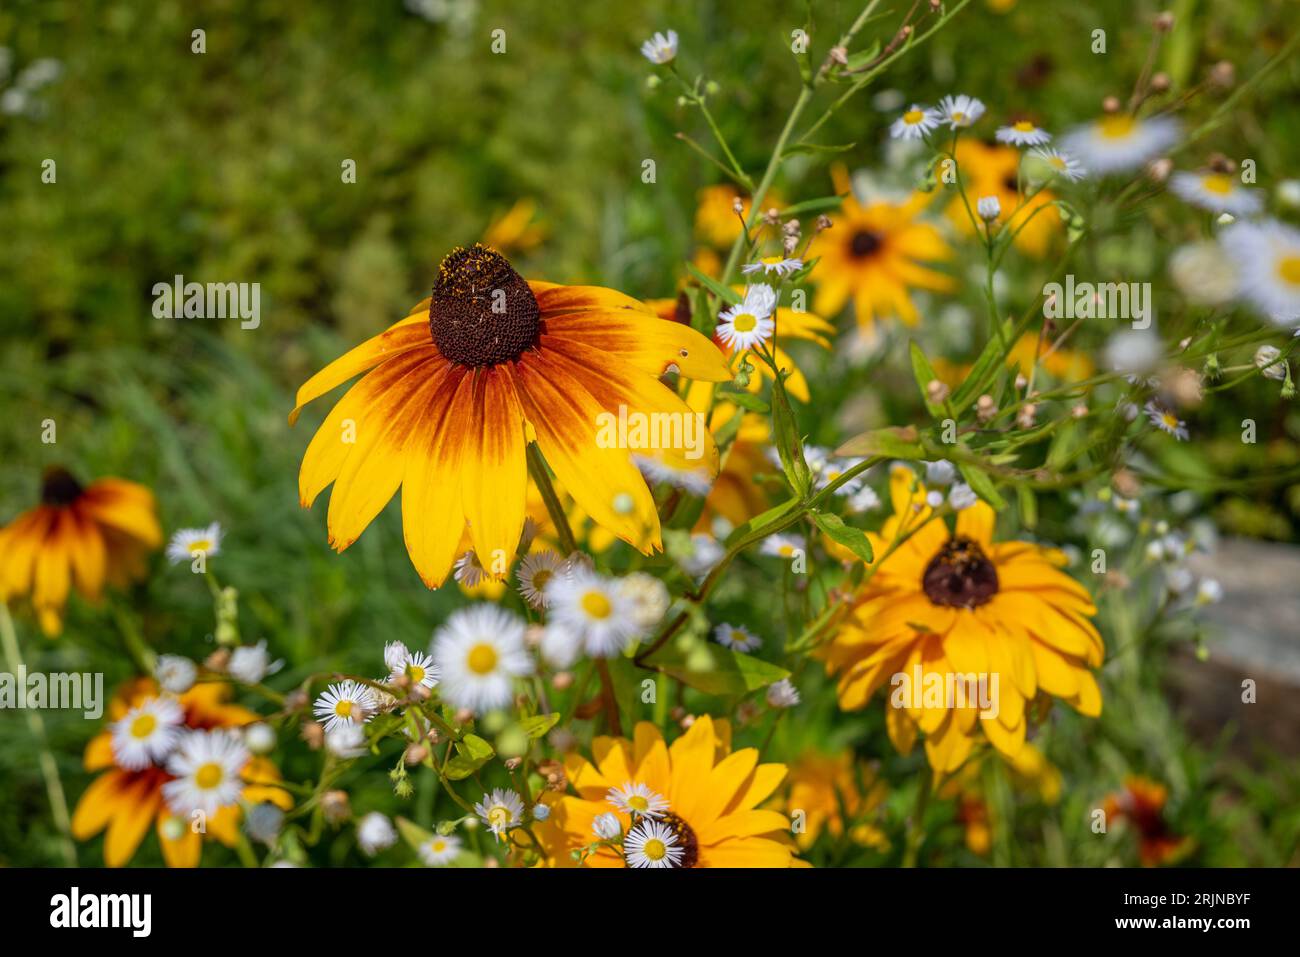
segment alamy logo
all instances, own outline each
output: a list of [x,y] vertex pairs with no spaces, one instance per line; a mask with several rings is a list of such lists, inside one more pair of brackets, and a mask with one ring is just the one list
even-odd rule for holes
[[952,709],[972,707],[979,709],[981,718],[996,718],[999,712],[999,673],[968,673],[924,671],[918,663],[911,672],[899,672],[892,675],[890,683],[893,690],[890,701],[892,707],[899,709]]
[[147,893],[124,894],[81,894],[78,887],[73,886],[68,894],[56,894],[51,899],[50,926],[54,928],[130,928],[135,938],[148,937],[151,932],[151,895]]
[[19,665],[16,673],[0,672],[0,709],[62,709],[81,710],[87,720],[97,720],[103,713],[103,673],[29,673],[24,665]]
[[1066,274],[1065,284],[1051,282],[1043,287],[1045,317],[1052,320],[1097,318],[1131,320],[1133,329],[1144,330],[1150,326],[1153,315],[1153,308],[1151,284],[1134,282],[1123,283],[1109,282],[1096,284],[1087,282],[1076,283],[1073,274]]
[[630,412],[627,406],[620,404],[617,415],[608,411],[599,413],[596,418],[597,431],[596,442],[601,449],[616,448],[638,451],[655,450],[670,450],[682,452],[685,458],[694,461],[702,458],[704,454],[706,425],[704,413],[654,413]]
[[260,324],[260,283],[210,283],[186,282],[179,273],[172,283],[158,282],[151,289],[154,299],[152,313],[158,319],[195,318],[239,318],[241,329],[256,329]]

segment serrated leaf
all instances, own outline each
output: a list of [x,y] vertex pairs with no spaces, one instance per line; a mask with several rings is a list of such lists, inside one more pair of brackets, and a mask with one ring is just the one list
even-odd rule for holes
[[663,648],[650,659],[655,666],[684,684],[707,694],[724,695],[740,695],[757,690],[789,676],[789,671],[750,655],[732,651],[716,644],[696,639]]
[[716,296],[733,305],[739,305],[742,301],[741,296],[727,286],[708,276],[694,266],[688,263],[687,270],[704,286]]
[[873,549],[864,531],[846,523],[837,514],[820,512],[814,514],[813,518],[818,527],[837,543],[848,548],[864,562],[869,563],[874,559]]

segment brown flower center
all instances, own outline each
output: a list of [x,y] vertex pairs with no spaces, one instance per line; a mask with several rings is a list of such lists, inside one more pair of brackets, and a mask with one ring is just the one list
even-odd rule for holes
[[[671,812],[663,812],[658,819],[659,823],[666,825],[672,832],[677,839],[677,845],[683,852],[679,863],[671,866],[678,868],[692,868],[697,865],[699,858],[699,844],[697,836],[691,827],[679,816]],[[650,819],[646,817],[639,817],[633,830],[644,827]]]
[[56,506],[66,506],[72,504],[81,496],[83,489],[79,482],[66,470],[60,467],[51,467],[45,471],[42,482],[41,495],[42,504]]
[[850,246],[852,255],[857,258],[865,258],[873,255],[879,250],[883,243],[883,238],[879,233],[869,230],[859,230],[852,235]]
[[432,337],[441,354],[450,361],[469,367],[490,366],[514,360],[536,345],[541,325],[539,305],[527,283],[501,254],[480,244],[476,244],[468,249],[457,247],[441,262],[432,294],[429,315]]
[[961,536],[954,536],[948,540],[927,565],[922,575],[922,589],[933,604],[941,606],[973,608],[988,602],[1000,590],[996,568],[976,542]]

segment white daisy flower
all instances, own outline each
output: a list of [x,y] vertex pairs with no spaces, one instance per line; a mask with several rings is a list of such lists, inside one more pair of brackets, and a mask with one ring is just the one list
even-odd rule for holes
[[481,604],[456,610],[433,636],[432,657],[440,676],[442,697],[450,705],[480,713],[504,707],[511,702],[514,678],[533,673],[533,663],[525,647],[525,626],[522,620],[494,605]]
[[1255,215],[1262,209],[1263,203],[1258,191],[1245,188],[1233,175],[1217,172],[1196,173],[1179,171],[1172,174],[1169,180],[1169,190],[1191,205],[1216,213],[1226,213],[1240,217]]
[[785,559],[792,559],[799,553],[805,550],[804,540],[800,536],[777,533],[764,539],[760,547],[760,554],[778,557]]
[[325,745],[328,751],[336,757],[342,759],[350,759],[362,756],[368,751],[365,732],[362,725],[347,723],[338,723],[327,731],[325,737]]
[[1138,168],[1166,152],[1178,142],[1181,132],[1179,121],[1167,116],[1159,116],[1142,119],[1123,113],[1106,115],[1092,122],[1070,130],[1061,138],[1061,146],[1066,152],[1075,157],[1090,171],[1103,175]]
[[941,121],[949,125],[952,130],[972,126],[985,112],[985,106],[980,100],[965,94],[943,96],[939,104],[939,112]]
[[182,694],[192,688],[197,676],[197,667],[193,661],[182,656],[165,654],[158,657],[153,675],[162,689],[173,694]]
[[553,666],[559,668],[567,668],[573,665],[582,654],[583,644],[579,634],[566,626],[562,626],[554,622],[548,622],[544,628],[539,648],[542,657]]
[[628,866],[636,868],[667,868],[679,866],[685,854],[677,836],[667,824],[652,820],[642,820],[629,831],[623,842],[624,855]]
[[152,698],[133,708],[110,726],[112,752],[116,764],[124,769],[136,771],[155,765],[161,765],[174,748],[183,731],[184,712],[180,705],[172,698]]
[[192,561],[201,552],[206,558],[219,554],[223,531],[218,522],[214,522],[205,528],[180,529],[174,533],[166,550],[167,557],[175,564]]
[[1106,364],[1113,370],[1128,375],[1139,375],[1152,369],[1163,357],[1163,344],[1157,334],[1152,330],[1125,329],[1112,334],[1105,347]]
[[239,646],[232,652],[227,668],[229,675],[246,684],[259,684],[266,675],[277,671],[283,666],[283,661],[272,662],[267,648],[267,642],[263,640],[254,645]]
[[530,607],[540,610],[548,606],[545,591],[549,582],[558,575],[562,576],[568,574],[568,567],[557,552],[548,549],[526,555],[520,562],[515,573],[519,583],[518,590]]
[[606,812],[594,816],[592,823],[592,829],[595,836],[601,840],[615,840],[622,834],[622,827],[619,818],[613,812]]
[[890,125],[890,137],[897,139],[919,139],[937,127],[941,119],[940,111],[914,104]]
[[1214,306],[1224,305],[1236,296],[1238,291],[1238,277],[1236,267],[1219,243],[1211,240],[1195,242],[1179,247],[1171,256],[1169,262],[1169,273],[1178,289],[1187,299],[1196,304]]
[[640,46],[641,52],[650,62],[661,65],[669,62],[675,58],[678,48],[678,36],[674,30],[668,30],[666,35],[662,32],[657,32]]
[[422,862],[428,867],[441,867],[449,865],[461,852],[462,848],[461,838],[455,835],[436,835],[419,845],[417,852]]
[[388,680],[390,684],[403,676],[407,677],[413,686],[422,686],[427,689],[431,689],[437,685],[439,678],[438,669],[429,655],[419,651],[411,652],[399,643],[394,643],[399,645],[404,653],[399,657],[395,652],[390,656],[387,646],[384,658],[390,669]]
[[210,731],[189,731],[182,737],[167,763],[167,771],[175,778],[163,784],[163,795],[172,811],[181,817],[199,811],[211,815],[221,808],[237,803],[245,786],[240,776],[250,757],[247,748],[235,734],[225,729]]
[[669,801],[644,783],[628,781],[620,787],[609,788],[605,799],[620,811],[627,814],[653,818],[658,818],[669,809]]
[[1223,229],[1219,241],[1238,270],[1240,296],[1275,323],[1289,328],[1300,323],[1300,230],[1272,219],[1258,222],[1239,222]]
[[636,628],[643,633],[647,632],[661,621],[671,605],[671,598],[665,585],[655,576],[642,572],[634,572],[619,580],[618,589],[631,602],[633,622]]
[[1076,182],[1082,179],[1087,175],[1087,171],[1079,161],[1069,154],[1053,148],[1040,148],[1031,149],[1031,156],[1042,163],[1054,175],[1062,177],[1072,182]]
[[616,656],[626,649],[637,636],[636,609],[632,601],[620,588],[617,582],[585,568],[576,568],[570,577],[552,579],[546,591],[552,623],[579,636],[586,654],[593,657],[604,658]]
[[385,667],[390,672],[403,666],[409,655],[409,651],[406,645],[400,641],[385,642],[383,655]]
[[996,196],[984,196],[977,199],[976,207],[976,211],[978,215],[984,222],[989,223],[996,221],[1001,214],[1001,207],[999,198]]
[[349,679],[332,685],[315,700],[313,709],[315,716],[322,722],[327,733],[340,724],[361,724],[370,719],[376,710],[376,704],[372,689],[354,680]]
[[702,581],[725,554],[725,549],[714,536],[702,532],[697,532],[690,535],[691,553],[681,559],[682,568],[697,582]]
[[[822,489],[839,480],[849,471],[863,461],[859,458],[847,459],[835,459],[831,458],[823,462],[817,470],[815,484],[818,489]],[[849,497],[857,493],[865,480],[864,473],[859,473],[835,488],[834,494]]]
[[373,856],[393,845],[399,836],[388,816],[376,811],[372,811],[363,816],[357,824],[357,841],[362,851],[368,856]]
[[495,836],[502,837],[507,831],[521,824],[524,811],[524,804],[519,794],[511,789],[495,788],[475,805],[474,809],[482,821]]
[[764,257],[755,262],[742,266],[742,274],[751,275],[760,271],[765,275],[775,274],[779,278],[783,278],[800,270],[803,266],[802,260],[795,258],[788,258],[779,255]]
[[1219,582],[1212,578],[1203,578],[1198,585],[1195,604],[1204,605],[1220,602],[1223,596],[1223,589]]
[[777,302],[776,294],[768,284],[755,284],[747,287],[741,304],[732,306],[720,314],[716,330],[719,337],[727,347],[738,350],[752,349],[766,341],[774,332],[775,322],[770,318]]
[[676,488],[680,488],[698,497],[706,497],[714,484],[714,476],[710,470],[704,467],[685,469],[677,468],[660,458],[648,455],[632,454],[631,459],[651,485],[661,481]]
[[995,134],[995,139],[999,142],[1019,147],[1034,146],[1041,146],[1051,140],[1051,135],[1029,120],[1022,120],[1009,125],[998,128]]
[[488,571],[480,562],[475,552],[471,549],[462,554],[455,562],[453,568],[453,577],[460,584],[468,588],[473,588],[485,581],[498,581],[500,577]]
[[1184,422],[1177,417],[1175,413],[1162,407],[1153,400],[1147,403],[1144,410],[1150,421],[1158,428],[1180,441],[1184,441],[1190,437]]
[[949,491],[948,502],[954,511],[962,511],[975,505],[978,501],[978,497],[969,484],[963,483],[955,483]]
[[743,626],[735,626],[725,623],[721,623],[715,628],[714,637],[717,642],[731,650],[739,652],[749,652],[755,650],[761,646],[762,640]]
[[870,486],[864,484],[861,488],[850,496],[848,503],[850,510],[854,512],[861,512],[872,511],[880,507],[881,501],[877,492]]
[[786,709],[797,706],[801,701],[801,695],[789,678],[784,678],[768,686],[765,695],[766,701],[771,708]]

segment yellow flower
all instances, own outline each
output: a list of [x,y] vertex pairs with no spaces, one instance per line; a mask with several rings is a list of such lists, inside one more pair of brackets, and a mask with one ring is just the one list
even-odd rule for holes
[[[750,209],[750,197],[743,197],[735,187],[727,184],[718,184],[701,189],[697,196],[697,208],[695,220],[696,235],[705,242],[715,247],[726,247],[731,245],[741,232],[741,217],[748,218]],[[764,209],[783,206],[783,201],[774,190],[766,193]],[[737,197],[742,199],[742,212],[738,215],[733,207]]]
[[[1067,561],[1061,552],[1025,542],[994,542],[994,511],[982,501],[958,513],[954,533],[925,504],[926,490],[909,467],[898,465],[891,474],[892,515],[879,534],[869,533],[878,562],[855,598],[852,616],[822,653],[829,674],[838,675],[839,706],[849,711],[864,707],[876,689],[891,685],[885,716],[888,734],[900,752],[910,752],[918,729],[924,731],[926,755],[935,772],[950,773],[961,767],[981,733],[999,752],[1014,759],[1025,745],[1028,705],[1040,694],[1058,697],[1086,716],[1098,716],[1103,701],[1092,669],[1102,666],[1103,641],[1090,619],[1097,612],[1088,591],[1059,569]],[[970,686],[983,677],[983,687]]]
[[62,630],[63,613],[71,586],[90,602],[99,601],[105,582],[121,588],[145,575],[145,556],[163,543],[153,495],[146,487],[117,478],[102,478],[84,487],[66,470],[52,467],[44,475],[41,492],[41,504],[20,515],[0,531],[0,602],[29,594],[42,631],[52,637]]
[[852,298],[858,325],[871,330],[877,317],[896,316],[909,325],[915,325],[920,318],[909,292],[912,287],[947,293],[957,288],[954,279],[920,264],[950,259],[952,252],[936,227],[917,220],[932,197],[918,191],[901,204],[880,199],[863,206],[854,196],[845,169],[835,167],[836,192],[844,197],[840,213],[830,216],[833,226],[814,241],[809,256],[821,258],[812,272],[818,286],[813,310],[820,315],[833,316]]
[[516,201],[508,211],[494,218],[485,231],[482,242],[486,246],[505,252],[525,252],[538,246],[545,237],[545,230],[533,222],[537,206],[534,200],[527,198]]
[[[1055,195],[1045,189],[1038,192],[1029,201],[1022,204],[1018,190],[1017,173],[1021,155],[1019,150],[1010,146],[985,144],[975,140],[960,140],[956,150],[957,165],[972,213],[978,199],[989,196],[996,197],[1000,205],[1000,213],[996,222],[1006,229],[1016,230],[1023,225],[1015,239],[1016,247],[1030,256],[1040,258],[1046,254],[1054,238],[1061,230],[1061,217],[1053,204]],[[961,195],[955,195],[947,207],[947,215],[960,231],[969,236],[976,230]]]
[[[111,731],[105,729],[88,743],[84,757],[86,771],[103,770],[82,795],[73,814],[71,827],[74,838],[85,842],[107,828],[103,855],[107,867],[122,867],[133,856],[151,823],[155,825],[165,862],[170,867],[194,867],[199,863],[204,833],[231,848],[238,842],[239,806],[225,806],[205,818],[205,833],[192,829],[190,818],[174,815],[163,798],[163,785],[173,777],[156,765],[133,771],[115,764]],[[242,726],[260,720],[254,712],[228,703],[229,685],[202,682],[176,699],[184,711],[184,723],[187,728],[204,730]],[[294,805],[291,796],[281,787],[279,771],[266,759],[254,757],[245,765],[241,775],[246,784],[241,797],[248,803],[270,802],[287,811]],[[109,722],[118,721],[132,709],[160,695],[153,680],[140,677],[122,686],[108,705]]]
[[[704,336],[684,326],[660,321],[641,303],[611,289],[524,281],[499,253],[479,245],[454,251],[441,263],[432,298],[417,305],[408,317],[334,361],[299,388],[291,424],[305,404],[361,373],[368,373],[334,406],[305,452],[299,479],[301,503],[308,508],[325,487],[334,483],[327,518],[331,545],[340,551],[349,547],[401,487],[404,540],[412,561],[428,588],[440,585],[451,569],[465,527],[478,557],[514,554],[524,525],[527,482],[526,445],[532,439],[564,488],[593,520],[646,554],[663,547],[652,495],[626,449],[597,440],[606,413],[690,415],[690,409],[657,378],[672,364],[688,377],[719,381],[731,378],[720,354]],[[703,464],[716,470],[717,451],[706,434]],[[687,450],[662,450],[664,458],[685,463]]]
[[846,819],[850,827],[850,838],[856,843],[886,851],[889,845],[888,837],[868,819],[882,804],[888,791],[884,783],[875,779],[875,773],[863,767],[861,786],[855,771],[852,751],[846,750],[834,756],[807,750],[791,767],[784,807],[795,821],[797,812],[803,812],[803,830],[795,839],[803,851],[812,846],[824,829],[837,840],[844,834]]
[[[615,813],[626,835],[632,822],[629,815],[608,800],[609,791],[640,783],[668,801],[668,809],[659,819],[670,827],[682,852],[680,867],[788,867],[795,863],[789,843],[778,838],[789,834],[790,822],[784,814],[758,807],[776,791],[787,771],[783,764],[758,764],[758,749],[747,748],[732,752],[730,723],[703,716],[669,746],[656,726],[645,721],[636,726],[633,742],[623,738],[597,737],[592,744],[593,763],[574,753],[565,758],[565,774],[578,796],[549,794],[543,800],[552,810],[547,820],[534,826],[549,864],[564,867],[576,866],[570,852],[595,844],[593,821],[599,814]],[[587,867],[626,867],[619,850],[606,846],[584,859]]]

